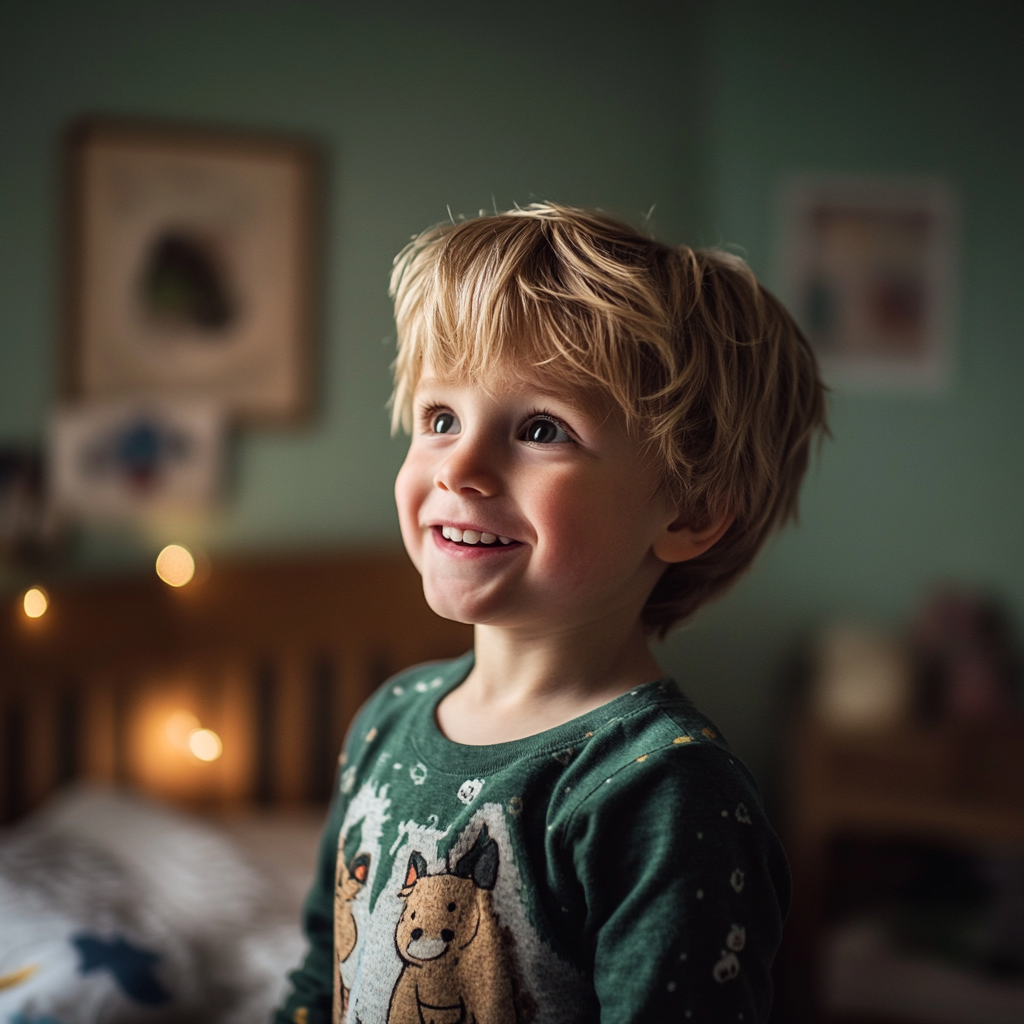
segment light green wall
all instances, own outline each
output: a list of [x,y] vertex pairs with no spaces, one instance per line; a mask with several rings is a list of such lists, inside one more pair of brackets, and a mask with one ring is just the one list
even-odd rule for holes
[[675,659],[692,672],[690,688],[742,748],[762,764],[779,741],[779,682],[787,654],[815,625],[837,615],[855,615],[890,627],[904,623],[927,588],[937,581],[962,581],[996,591],[1009,602],[1020,634],[1024,616],[1024,6],[1008,3],[717,3],[711,40],[713,76],[709,165],[715,236],[740,247],[768,283],[777,283],[777,199],[780,180],[796,171],[939,176],[949,181],[960,198],[962,288],[954,381],[947,395],[911,398],[834,394],[831,401],[832,440],[804,489],[801,526],[779,536],[741,587],[670,645]]
[[[392,258],[413,233],[447,217],[544,198],[607,206],[637,218],[656,203],[656,224],[668,237],[684,237],[703,201],[696,76],[687,71],[695,35],[685,3],[666,13],[636,7],[630,15],[592,10],[583,18],[548,13],[545,6],[440,5],[306,2],[39,2],[4,5],[0,54],[0,439],[39,437],[54,387],[56,322],[57,139],[64,122],[79,112],[126,113],[280,129],[308,135],[323,144],[330,161],[320,414],[310,430],[246,436],[236,450],[236,490],[228,511],[199,532],[212,549],[398,538],[390,491],[404,443],[388,437],[385,415],[393,328],[385,288]],[[91,536],[82,557],[92,565],[131,557],[140,549],[123,538]]]
[[[793,170],[943,174],[959,192],[962,208],[963,284],[955,385],[946,397],[909,399],[834,396],[831,441],[805,491],[803,525],[782,535],[739,588],[666,646],[663,660],[758,767],[778,745],[779,676],[787,651],[820,620],[845,611],[897,623],[933,578],[967,579],[998,588],[1024,615],[1024,316],[1022,312],[1022,9],[1019,4],[764,3],[551,5],[395,4],[218,0],[94,2],[0,0],[0,442],[40,437],[55,378],[57,319],[57,138],[67,119],[81,112],[140,114],[294,131],[321,141],[330,160],[319,416],[308,430],[245,436],[235,450],[233,499],[225,514],[193,533],[213,550],[398,540],[390,487],[404,444],[388,437],[385,416],[392,326],[384,287],[391,258],[412,232],[448,216],[540,198],[599,205],[636,217],[656,203],[654,227],[665,240],[737,243],[769,282],[774,281],[775,197],[780,178]],[[146,563],[158,538],[88,535],[75,571],[94,572]]]

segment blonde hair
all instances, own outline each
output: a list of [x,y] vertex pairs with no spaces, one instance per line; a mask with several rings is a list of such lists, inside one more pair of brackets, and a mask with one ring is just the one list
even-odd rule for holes
[[826,431],[823,389],[811,349],[791,317],[738,257],[719,251],[665,245],[600,212],[543,203],[491,216],[440,225],[420,234],[396,257],[390,284],[398,333],[391,429],[411,429],[412,396],[426,360],[442,379],[487,380],[498,370],[542,375],[546,386],[565,395],[606,397],[623,413],[627,427],[663,468],[665,488],[695,529],[733,514],[734,522],[716,544],[697,559],[668,566],[643,609],[644,626],[660,635],[724,590],[749,566],[772,529],[796,514],[798,494],[814,434]]

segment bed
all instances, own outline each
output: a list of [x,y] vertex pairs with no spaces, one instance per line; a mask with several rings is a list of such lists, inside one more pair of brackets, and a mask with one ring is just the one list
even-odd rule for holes
[[285,972],[302,957],[298,910],[313,869],[316,842],[344,733],[354,712],[380,682],[406,665],[457,655],[472,643],[469,628],[437,618],[425,605],[417,575],[402,551],[378,550],[214,561],[184,588],[172,589],[153,576],[50,587],[47,613],[31,620],[15,594],[0,606],[0,1021],[13,1024],[90,1024],[95,1021],[213,1021],[231,1024],[263,1020],[281,994]]

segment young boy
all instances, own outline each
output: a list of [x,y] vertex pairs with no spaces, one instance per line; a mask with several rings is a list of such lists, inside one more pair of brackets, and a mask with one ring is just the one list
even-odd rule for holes
[[389,681],[362,709],[350,732],[305,919],[311,949],[277,1022],[391,1024],[571,1022],[765,1021],[771,1004],[770,970],[790,895],[784,853],[763,814],[755,783],[712,725],[660,671],[647,644],[725,589],[747,568],[771,529],[793,514],[813,435],[824,427],[823,391],[809,347],[786,312],[737,257],[658,244],[598,212],[540,204],[426,231],[398,256],[392,280],[398,335],[393,416],[413,437],[395,489],[404,542],[435,612],[475,626],[474,651],[456,661],[413,668]]

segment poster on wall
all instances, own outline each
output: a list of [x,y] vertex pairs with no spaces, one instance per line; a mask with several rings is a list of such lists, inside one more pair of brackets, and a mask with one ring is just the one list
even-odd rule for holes
[[815,350],[827,383],[841,390],[937,392],[950,384],[956,284],[954,241],[954,202],[949,188],[940,181],[838,177],[790,179],[783,190],[781,273],[784,298]]
[[51,416],[49,443],[49,490],[54,504],[64,515],[94,521],[128,522],[163,515],[200,514],[209,511],[220,495],[224,460],[224,414],[217,406],[201,401],[136,399],[61,408]]
[[317,151],[301,141],[148,123],[87,119],[74,125],[67,139],[67,288],[65,397],[76,402],[175,396],[215,402],[239,422],[280,423],[298,420],[310,407],[318,166]]

